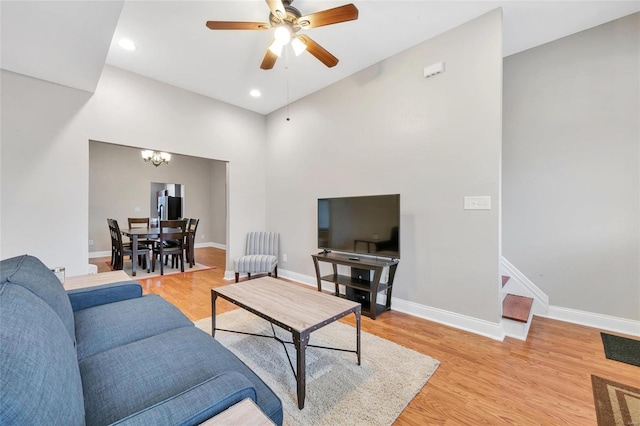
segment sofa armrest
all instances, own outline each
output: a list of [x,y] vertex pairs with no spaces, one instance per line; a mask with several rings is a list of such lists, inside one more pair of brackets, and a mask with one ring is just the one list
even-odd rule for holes
[[256,401],[256,392],[250,381],[240,373],[234,371],[230,371],[221,374],[197,385],[179,394],[165,400],[139,412],[133,414],[112,424],[130,426],[155,424],[188,425],[197,425],[214,416],[246,398]]
[[134,280],[92,287],[82,288],[66,291],[70,300],[73,312],[92,307],[120,301],[141,297],[142,295],[142,286]]

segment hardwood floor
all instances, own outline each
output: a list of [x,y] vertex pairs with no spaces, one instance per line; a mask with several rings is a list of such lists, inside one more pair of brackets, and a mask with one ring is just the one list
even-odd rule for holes
[[[640,388],[640,368],[604,358],[599,330],[535,316],[526,342],[508,338],[500,342],[391,310],[379,316],[375,321],[365,317],[361,318],[363,330],[438,359],[442,364],[425,386],[406,408],[394,424],[403,425],[597,425],[591,383],[591,374]],[[225,252],[214,248],[195,249],[197,262],[218,268],[209,270],[140,280],[145,293],[157,293],[177,306],[193,321],[211,316],[210,289],[231,283],[223,279],[225,267]],[[220,313],[236,307],[221,299],[216,307]],[[109,270],[104,259],[91,259],[101,272]],[[354,324],[351,316],[343,322]],[[366,347],[362,354],[366,358]]]

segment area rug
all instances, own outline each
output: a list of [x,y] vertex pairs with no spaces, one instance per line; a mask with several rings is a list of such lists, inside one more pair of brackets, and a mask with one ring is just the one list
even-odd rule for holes
[[[300,411],[297,406],[296,382],[282,345],[274,339],[217,331],[215,338],[233,352],[273,389],[283,403],[284,425],[390,425],[425,384],[440,364],[437,360],[365,332],[361,333],[362,361],[358,367],[356,354],[317,348],[306,348],[307,374],[305,407]],[[355,328],[338,322],[334,322],[312,333],[309,344],[355,350]],[[236,309],[216,317],[217,327],[260,334],[271,334],[271,328],[268,322],[242,309]],[[211,317],[195,322],[198,328],[211,334]],[[289,341],[292,334],[276,327],[279,338]],[[286,345],[294,366],[296,355],[293,345]]]
[[[151,272],[147,273],[146,269],[142,268],[139,265],[136,270],[136,276],[134,277],[132,273],[132,265],[131,261],[124,261],[123,271],[130,277],[135,280],[143,279],[160,276],[160,269],[159,264],[156,264],[155,272]],[[212,267],[202,264],[196,262],[193,268],[190,268],[188,264],[185,264],[185,273],[195,272],[217,268],[214,266]],[[164,276],[182,273],[179,267],[177,268],[171,268],[170,265],[164,267]],[[111,262],[109,261],[104,262],[111,268]]]
[[601,333],[606,358],[609,359],[618,361],[637,366],[640,366],[640,341],[610,334],[605,333]]
[[640,389],[618,383],[593,375],[592,376],[592,385],[596,410],[597,420],[599,426],[619,426],[640,425]]

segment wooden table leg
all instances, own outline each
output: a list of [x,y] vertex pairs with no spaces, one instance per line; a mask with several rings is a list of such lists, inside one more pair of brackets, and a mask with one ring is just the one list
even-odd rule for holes
[[298,406],[299,410],[304,408],[306,388],[306,362],[305,357],[306,349],[309,339],[309,333],[304,333],[301,335],[293,332],[293,340],[296,350],[297,363],[296,372]]
[[138,250],[138,235],[134,234],[133,234],[131,238],[132,238],[132,275],[136,277],[136,272],[138,257],[137,248]]

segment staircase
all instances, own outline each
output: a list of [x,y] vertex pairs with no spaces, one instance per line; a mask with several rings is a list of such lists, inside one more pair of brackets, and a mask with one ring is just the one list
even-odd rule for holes
[[501,256],[501,264],[502,286],[501,292],[502,302],[502,327],[505,335],[514,338],[526,341],[533,315],[547,316],[549,307],[549,299],[547,295],[505,258]]
[[502,301],[502,328],[506,336],[522,340],[526,340],[533,315],[548,316],[549,306],[549,297],[519,270],[505,258],[502,255],[500,266],[502,278],[502,287],[501,291]]
[[[512,294],[506,294],[503,300],[503,304],[502,317],[507,319],[524,323],[528,323],[531,312],[532,312],[533,298],[524,296],[520,296]],[[502,276],[503,288],[504,288],[510,277],[508,276]]]
[[512,337],[522,340],[526,340],[533,315],[533,310],[532,310],[534,299],[531,297],[509,293],[505,288],[510,279],[508,275],[502,275],[502,282],[503,293],[502,309],[503,327],[506,336]]

